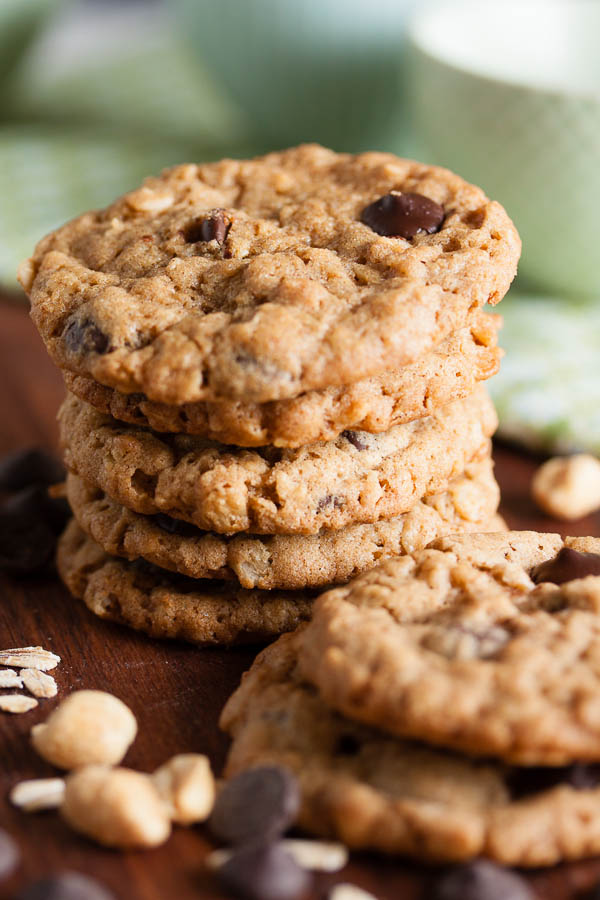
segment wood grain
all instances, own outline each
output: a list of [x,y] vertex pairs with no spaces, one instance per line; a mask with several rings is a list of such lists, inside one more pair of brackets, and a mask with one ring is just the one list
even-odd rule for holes
[[[11,808],[6,799],[9,788],[23,778],[49,775],[53,772],[30,749],[27,735],[32,724],[45,718],[62,695],[84,686],[111,691],[131,706],[139,720],[140,732],[125,762],[142,770],[151,770],[175,752],[197,751],[207,753],[218,771],[224,758],[227,742],[216,726],[220,709],[254,656],[254,650],[198,650],[182,644],[152,641],[123,628],[100,622],[69,596],[54,577],[18,581],[0,577],[0,647],[40,644],[58,653],[63,661],[55,673],[60,688],[57,700],[41,701],[38,709],[21,716],[0,715],[0,823],[19,840],[24,862],[14,878],[0,885],[0,897],[6,900],[30,880],[66,869],[82,870],[106,883],[120,900],[207,900],[222,897],[202,861],[212,846],[202,828],[177,829],[166,846],[149,852],[123,853],[102,850],[68,830],[54,812],[27,816]],[[56,448],[55,412],[63,394],[62,384],[23,308],[9,304],[0,307],[0,453],[33,444]],[[507,447],[496,447],[497,472],[503,491],[503,512],[512,527],[581,534],[600,534],[600,516],[593,516],[567,527],[539,514],[528,498],[528,485],[537,461]],[[433,869],[359,854],[341,875],[319,877],[311,900],[326,896],[328,886],[340,880],[355,882],[382,900],[426,898]],[[600,861],[595,860],[528,875],[538,896],[544,900],[562,900],[577,896],[600,878]]]

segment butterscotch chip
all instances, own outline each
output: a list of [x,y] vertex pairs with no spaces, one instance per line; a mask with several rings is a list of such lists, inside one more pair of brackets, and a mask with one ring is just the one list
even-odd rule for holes
[[99,765],[92,765],[81,768],[67,777],[64,800],[60,810],[63,817],[71,827],[105,846],[122,848],[151,847],[161,844],[168,838],[171,830],[170,821],[161,798],[149,776],[124,768],[111,768]]
[[317,441],[335,440],[341,432],[348,430],[378,433],[430,414],[436,409],[467,396],[474,391],[478,383],[491,377],[498,370],[502,352],[497,345],[497,332],[501,321],[500,317],[477,310],[470,314],[467,326],[451,334],[429,352],[410,365],[350,384],[306,392],[292,399],[260,404],[243,399],[231,401],[193,403],[173,405],[152,401],[142,394],[123,394],[89,378],[66,371],[62,373],[70,391],[102,412],[126,422],[164,432],[197,434],[222,443],[249,446],[299,447]]
[[266,447],[252,450],[236,449],[186,435],[159,435],[116,421],[70,395],[59,414],[67,467],[129,509],[148,515],[161,513],[190,522],[204,530],[221,533],[314,534],[323,529],[338,529],[353,524],[373,522],[405,513],[425,495],[445,490],[449,480],[461,474],[469,462],[487,451],[489,439],[497,424],[495,410],[482,386],[471,395],[422,418],[379,434],[348,431],[334,441],[316,443],[294,450]]
[[[382,153],[338,154],[310,144],[257,159],[179,166],[151,179],[102,211],[86,213],[40,241],[31,260],[18,271],[32,302],[32,315],[50,353],[59,366],[126,393],[142,392],[151,400],[174,405],[227,398],[263,402],[294,397],[306,391],[354,382],[414,362],[450,333],[462,327],[470,312],[488,302],[495,304],[503,297],[516,271],[520,248],[519,237],[502,207],[451,172]],[[362,220],[367,207],[391,192],[401,199],[416,194],[437,213],[440,229],[380,234]]]
[[60,768],[72,769],[91,764],[117,764],[122,760],[137,732],[137,724],[134,715],[123,702],[109,693],[93,690],[81,690],[71,694],[51,713],[46,722],[32,726],[31,739],[35,750],[45,759]]
[[536,532],[509,532],[505,534],[465,535],[437,539],[424,551],[387,561],[349,584],[324,594],[315,604],[313,617],[302,637],[299,662],[306,679],[316,685],[324,701],[347,716],[394,733],[482,757],[493,756],[524,765],[560,766],[575,761],[600,761],[600,538],[568,538]]
[[152,780],[166,807],[171,821],[185,825],[203,821],[207,819],[213,807],[215,795],[215,785],[208,757],[198,754],[181,754],[173,757],[153,773]]
[[554,517],[567,520],[580,518],[591,513],[600,508],[600,460],[588,454],[575,454],[567,457],[557,457],[549,460],[538,468],[532,481],[531,490],[534,500],[543,511]]

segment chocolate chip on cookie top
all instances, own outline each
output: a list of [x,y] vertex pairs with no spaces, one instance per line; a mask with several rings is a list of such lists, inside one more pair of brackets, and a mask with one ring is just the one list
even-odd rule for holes
[[538,566],[532,571],[531,576],[535,583],[549,582],[559,585],[577,579],[584,578],[588,576],[600,576],[600,553],[580,552],[569,547],[563,547],[555,558],[546,561]]
[[433,234],[441,228],[445,216],[444,207],[429,198],[415,192],[402,193],[398,191],[393,191],[368,206],[364,209],[361,217],[362,221],[380,235],[402,237],[408,240],[420,233]]
[[[306,678],[317,686],[325,701],[348,716],[394,733],[480,756],[490,755],[523,765],[563,765],[574,761],[600,761],[600,576],[590,577],[590,564],[600,552],[600,538],[567,538],[530,531],[438,538],[424,551],[386,562],[347,585],[324,594],[316,604],[313,619],[302,642],[300,664]],[[533,580],[542,565],[555,566],[565,548],[577,557],[579,565],[563,575],[563,583]]]
[[504,210],[476,188],[446,170],[379,153],[337,154],[317,146],[305,146],[251,160],[179,166],[151,179],[104,210],[84,214],[43,239],[18,275],[31,300],[33,317],[53,358],[61,367],[126,393],[141,392],[150,400],[170,404],[243,398],[246,403],[292,398],[307,391],[345,384],[414,362],[463,324],[475,308],[500,301],[514,276],[520,249],[519,237]]

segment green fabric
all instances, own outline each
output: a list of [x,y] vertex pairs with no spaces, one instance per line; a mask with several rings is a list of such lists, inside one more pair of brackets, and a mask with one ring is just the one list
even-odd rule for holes
[[[246,128],[242,115],[229,105],[207,73],[180,42],[173,27],[155,27],[131,50],[132,40],[123,41],[104,55],[82,60],[76,67],[48,66],[39,45],[25,47],[47,8],[57,6],[50,0],[0,0],[0,60],[5,40],[18,38],[19,60],[14,60],[8,71],[0,69],[0,283],[15,287],[15,268],[45,233],[87,209],[105,205],[124,191],[137,185],[145,176],[177,162],[213,159],[252,150],[245,145]],[[16,9],[22,10],[23,19],[15,23]]]
[[490,381],[490,389],[500,417],[500,435],[526,445],[532,449],[552,453],[566,453],[576,450],[585,450],[600,455],[600,305],[592,300],[585,301],[519,294],[514,291],[499,305],[505,324],[499,339],[506,352],[499,374]]

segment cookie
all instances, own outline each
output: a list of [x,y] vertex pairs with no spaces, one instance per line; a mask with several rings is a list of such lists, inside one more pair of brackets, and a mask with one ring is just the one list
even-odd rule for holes
[[297,447],[316,441],[334,440],[345,429],[379,433],[393,427],[430,414],[436,409],[472,393],[479,382],[488,379],[498,371],[502,351],[497,347],[497,334],[501,318],[477,310],[470,318],[469,326],[454,333],[419,360],[402,368],[347,385],[307,392],[292,399],[260,404],[242,401],[200,402],[179,406],[157,403],[140,394],[124,394],[102,385],[90,378],[64,371],[66,387],[81,399],[117,419],[163,432],[198,434],[215,441],[243,446],[264,446]]
[[60,576],[73,595],[84,600],[87,607],[100,618],[124,624],[156,638],[180,639],[204,646],[222,646],[244,643],[259,643],[291,630],[309,618],[315,593],[308,591],[248,591],[226,582],[212,581],[197,581],[170,573],[143,562],[132,563],[109,556],[95,542],[82,532],[73,519],[59,541],[57,561]]
[[403,516],[370,524],[353,526],[308,536],[296,535],[255,536],[242,534],[230,537],[201,531],[191,524],[162,515],[142,516],[110,499],[107,494],[70,473],[67,480],[67,497],[79,526],[109,554],[133,560],[140,557],[158,566],[193,578],[234,579],[247,589],[320,587],[346,581],[388,557],[422,548],[439,535],[469,531],[483,531],[490,527],[499,502],[499,488],[494,478],[492,460],[488,458],[469,465],[464,473],[453,480],[447,491],[424,498]]
[[352,721],[333,711],[298,673],[297,634],[284,636],[260,654],[221,714],[221,725],[234,738],[225,770],[228,777],[260,764],[284,765],[298,776],[302,794],[299,826],[321,837],[338,839],[351,848],[375,850],[430,861],[453,862],[484,856],[506,865],[541,866],[600,853],[600,767],[581,764],[560,768],[522,769],[487,760],[479,760],[392,736]]
[[306,677],[316,684],[325,701],[348,716],[394,733],[480,756],[493,756],[524,765],[560,765],[576,760],[600,760],[600,554],[600,538],[569,538],[533,532],[511,532],[504,534],[467,535],[437,539],[426,550],[386,562],[347,585],[324,594],[316,604],[314,618],[303,639],[299,662]]
[[372,522],[407,512],[423,495],[444,490],[449,480],[462,472],[469,461],[488,452],[489,438],[497,424],[494,408],[483,389],[428,416],[377,435],[348,431],[331,442],[317,442],[295,450],[266,447],[250,450],[232,448],[192,436],[157,434],[119,422],[70,395],[58,414],[67,467],[126,507],[149,516],[160,512],[193,523],[203,530],[230,533],[314,534],[323,529],[337,529],[352,524]]
[[449,171],[379,153],[350,156],[315,146],[305,146],[255,159],[179,166],[151,179],[104,210],[86,213],[40,241],[32,258],[21,265],[18,278],[31,299],[32,316],[54,361],[61,367],[126,393],[140,392],[153,401],[175,405],[227,398],[262,403],[351,382],[411,363],[464,324],[472,309],[501,300],[514,276],[520,251],[518,234],[502,207]]

